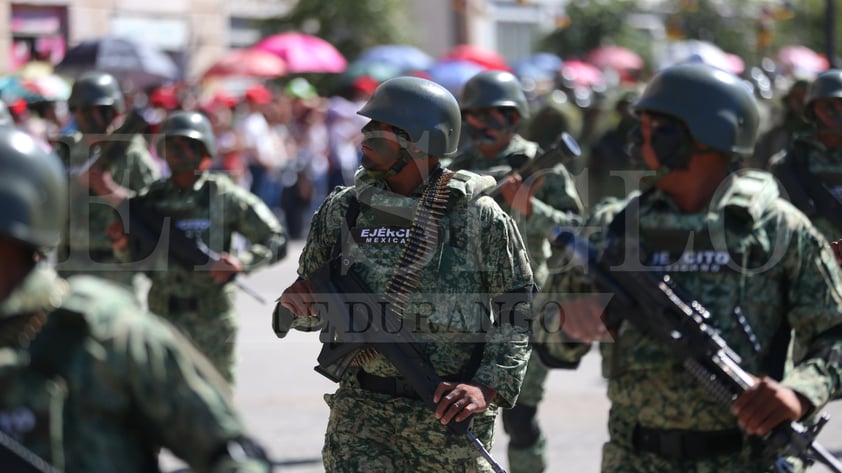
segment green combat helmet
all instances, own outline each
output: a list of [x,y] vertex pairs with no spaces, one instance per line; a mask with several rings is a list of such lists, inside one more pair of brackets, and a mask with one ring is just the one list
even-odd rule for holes
[[684,63],[664,69],[651,80],[634,107],[636,113],[650,112],[666,114],[677,118],[683,122],[695,140],[718,151],[747,157],[753,153],[755,138],[759,123],[759,112],[753,95],[741,79],[725,71],[700,63]]
[[114,76],[106,73],[96,72],[92,72],[84,75],[74,82],[67,104],[70,109],[82,106],[106,106],[113,107],[117,113],[123,113],[125,109],[125,102],[118,82]]
[[805,98],[805,103],[804,114],[808,121],[815,123],[816,118],[813,110],[812,103],[817,100],[823,98],[842,98],[842,70],[838,69],[832,69],[819,74],[817,77],[809,86]]
[[369,100],[357,113],[365,117],[397,127],[407,132],[414,145],[428,155],[439,157],[451,156],[456,153],[461,129],[461,115],[457,101],[449,91],[437,83],[417,77],[397,77],[386,81],[379,85]]
[[0,236],[8,237],[24,243],[39,251],[43,251],[55,247],[59,242],[61,230],[64,225],[67,211],[67,200],[66,177],[61,164],[57,157],[43,150],[29,135],[9,127],[1,127],[0,132],[0,205],[4,209],[0,214]]
[[529,118],[529,107],[527,99],[520,82],[513,74],[503,71],[484,71],[475,75],[465,83],[462,93],[461,107],[463,111],[481,108],[494,107],[509,107],[517,109],[522,118]]
[[[157,143],[158,155],[165,158],[164,142],[167,137],[183,137],[194,141],[203,148],[209,157],[215,158],[217,153],[215,138],[211,125],[207,118],[202,113],[180,111],[172,114],[162,123],[161,136]],[[179,161],[177,169],[173,169],[173,162],[167,159],[172,172],[197,169],[201,162],[201,158]]]

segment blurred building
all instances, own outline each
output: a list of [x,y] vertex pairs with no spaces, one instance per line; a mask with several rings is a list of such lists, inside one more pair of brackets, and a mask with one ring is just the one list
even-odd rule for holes
[[[260,34],[253,20],[285,14],[297,0],[12,0],[0,2],[0,51],[10,51],[12,54],[0,54],[0,74],[12,72],[31,59],[50,59],[57,63],[67,48],[83,40],[111,34],[128,37],[154,44],[171,54],[182,67],[187,77],[195,77],[228,48],[249,46],[259,39]],[[433,55],[439,55],[454,45],[464,43],[477,44],[497,50],[509,61],[524,57],[531,53],[536,39],[565,22],[564,7],[568,0],[407,0],[407,7],[419,26],[416,36],[420,47]]]

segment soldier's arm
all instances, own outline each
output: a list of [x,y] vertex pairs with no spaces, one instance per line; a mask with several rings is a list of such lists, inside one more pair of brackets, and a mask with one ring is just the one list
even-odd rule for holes
[[260,198],[242,189],[236,188],[230,194],[230,211],[237,215],[234,230],[244,236],[251,243],[248,249],[237,254],[237,259],[242,263],[244,272],[250,272],[260,267],[275,263],[286,256],[286,252],[288,239],[286,233],[278,220],[272,212]]
[[531,234],[545,234],[554,227],[561,226],[576,226],[579,222],[576,216],[584,214],[584,207],[571,176],[563,166],[557,166],[543,175],[543,181],[532,198],[532,213],[526,220],[525,232]]
[[484,205],[478,250],[483,255],[485,284],[489,294],[504,307],[488,333],[481,363],[472,382],[492,389],[496,392],[495,403],[503,407],[512,407],[516,402],[531,351],[529,344],[529,320],[532,312],[531,299],[533,288],[532,274],[523,241],[513,221],[489,198],[481,198],[477,202]]
[[783,264],[787,264],[787,273],[792,276],[788,296],[792,306],[787,316],[799,344],[806,348],[807,355],[795,368],[785,375],[782,384],[794,390],[809,401],[818,410],[828,401],[842,396],[842,292],[842,275],[827,242],[816,230],[812,228],[804,217],[799,215],[800,228],[795,231]]
[[[268,464],[259,447],[248,439],[241,420],[235,410],[226,384],[207,359],[197,351],[183,335],[162,319],[122,304],[119,317],[111,317],[108,325],[95,325],[93,330],[109,336],[101,336],[103,343],[100,348],[108,355],[102,355],[111,370],[111,377],[124,393],[126,403],[132,411],[131,418],[136,420],[153,442],[167,448],[198,472],[225,471],[268,472]],[[233,458],[230,452],[243,449],[244,455]]]

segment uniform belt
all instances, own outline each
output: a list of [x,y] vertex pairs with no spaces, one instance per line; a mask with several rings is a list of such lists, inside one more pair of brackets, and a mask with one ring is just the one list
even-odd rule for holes
[[650,429],[637,425],[634,430],[632,440],[634,448],[638,451],[651,453],[672,461],[694,461],[718,456],[734,454],[740,451],[743,446],[743,433],[737,429],[733,429],[717,431],[698,431],[667,429]]
[[168,307],[171,312],[175,312],[194,311],[198,310],[198,299],[194,297],[187,297],[169,296]]
[[[370,374],[360,370],[357,375],[358,382],[363,389],[377,393],[417,400],[421,400],[420,396],[406,379],[402,377],[381,377]],[[441,378],[446,381],[456,381],[459,377],[455,375],[448,375]]]

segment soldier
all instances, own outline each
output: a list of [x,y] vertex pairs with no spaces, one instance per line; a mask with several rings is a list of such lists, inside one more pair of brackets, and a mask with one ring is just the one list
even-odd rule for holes
[[[412,320],[413,334],[423,343],[432,366],[444,380],[434,392],[435,414],[413,390],[401,389],[407,383],[392,363],[376,350],[357,357],[341,377],[338,390],[325,398],[331,410],[323,453],[326,472],[492,471],[462,437],[449,433],[444,424],[473,417],[473,433],[489,449],[498,407],[509,408],[515,404],[530,354],[526,318],[531,310],[532,276],[523,242],[514,223],[483,190],[493,185],[493,179],[464,171],[454,172],[440,167],[440,159],[456,152],[461,125],[457,100],[444,88],[422,78],[400,77],[382,83],[358,113],[371,121],[363,127],[362,164],[354,186],[336,189],[316,212],[299,264],[299,279],[282,293],[281,304],[299,317],[310,315],[309,303],[317,299],[308,279],[334,255],[340,255],[375,294],[405,301],[395,308],[404,320]],[[404,273],[408,258],[420,268],[417,280],[395,289],[393,279]],[[502,299],[513,303],[514,310],[490,313],[483,308]],[[416,236],[427,238],[425,247],[407,244]],[[438,202],[430,211],[429,202]]]
[[804,101],[809,82],[805,80],[796,80],[782,98],[783,115],[778,123],[758,138],[753,156],[747,161],[747,166],[759,169],[769,169],[770,159],[781,151],[789,148],[796,136],[810,130],[810,123],[805,120]]
[[[642,120],[635,150],[655,173],[653,186],[622,201],[610,201],[595,210],[583,229],[599,251],[618,243],[635,270],[666,271],[672,279],[710,312],[709,323],[743,359],[742,367],[758,382],[740,395],[729,411],[686,375],[679,358],[666,346],[638,330],[610,305],[603,316],[604,299],[579,267],[563,275],[549,287],[563,301],[563,331],[536,324],[536,342],[563,361],[574,361],[588,351],[589,345],[570,342],[604,340],[600,346],[611,405],[608,428],[610,439],[603,447],[602,472],[764,472],[771,466],[762,459],[759,438],[783,421],[802,419],[818,410],[842,389],[839,382],[842,371],[842,278],[827,243],[800,211],[778,197],[776,185],[768,173],[751,170],[733,171],[735,158],[752,153],[758,119],[754,99],[735,76],[702,64],[681,64],[662,70],[651,81],[633,108]],[[794,366],[788,347],[790,334],[807,348],[808,355]],[[629,258],[639,246],[643,261]],[[604,316],[610,338],[599,319]],[[629,270],[617,265],[611,271]]]
[[[508,175],[500,176],[509,183],[502,190],[501,206],[514,219],[526,241],[531,266],[536,284],[540,287],[546,279],[549,271],[547,261],[551,252],[547,236],[554,227],[568,220],[567,213],[582,214],[583,208],[574,184],[563,164],[537,173],[540,180],[530,179],[525,183],[516,170],[543,152],[538,145],[523,138],[515,131],[521,120],[530,117],[526,97],[517,78],[510,73],[501,71],[484,71],[474,76],[464,86],[460,105],[470,142],[468,148],[455,158],[449,167],[454,170],[482,172],[501,167],[508,170]],[[502,411],[503,425],[510,438],[508,449],[509,463],[512,473],[545,471],[546,463],[546,440],[536,419],[537,407],[543,396],[548,371],[538,357],[531,357],[517,406]]]
[[842,69],[833,69],[821,73],[809,86],[805,99],[804,113],[813,130],[795,135],[792,145],[772,159],[771,171],[779,180],[786,197],[809,217],[818,230],[830,241],[835,241],[842,233],[842,211],[839,202],[842,180]]
[[[58,254],[58,271],[64,277],[79,274],[94,274],[129,287],[140,297],[140,285],[135,272],[120,267],[112,252],[106,229],[114,217],[114,207],[121,201],[147,186],[159,177],[159,171],[149,151],[147,142],[140,133],[111,135],[126,109],[123,96],[116,79],[109,74],[96,72],[84,75],[74,83],[67,103],[79,131],[62,138],[56,149],[64,160],[69,176],[69,201],[70,215]],[[118,151],[120,156],[96,156],[107,146]]]
[[65,216],[66,180],[59,159],[42,151],[32,138],[18,131],[0,129],[0,204],[5,210],[0,215],[0,349],[2,356],[0,402],[0,460],[4,471],[29,472],[157,471],[157,450],[164,445],[197,471],[240,472],[269,472],[269,465],[261,449],[246,436],[221,378],[198,352],[168,324],[142,310],[124,288],[91,276],[77,276],[65,281],[44,263],[47,251],[56,247]]
[[[171,217],[173,225],[202,247],[206,246],[210,255],[219,254],[203,268],[173,264],[155,268],[147,272],[152,282],[148,297],[150,310],[168,319],[189,336],[229,383],[235,382],[233,374],[236,334],[235,294],[237,289],[233,281],[235,275],[275,263],[285,256],[287,239],[282,227],[270,209],[257,197],[239,186],[224,174],[209,173],[209,168],[216,153],[216,145],[211,126],[206,117],[196,112],[175,112],[162,123],[162,138],[157,144],[160,156],[164,156],[172,173],[170,177],[155,182],[129,205],[130,212],[135,208],[147,208],[164,217]],[[123,262],[138,259],[138,254],[132,255],[128,237],[124,235],[122,222],[117,221],[109,229],[118,256]],[[231,253],[231,240],[235,231],[251,242],[247,250],[235,254]],[[170,248],[177,253],[185,249]]]

